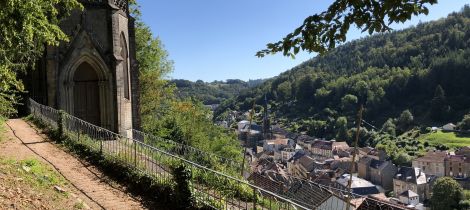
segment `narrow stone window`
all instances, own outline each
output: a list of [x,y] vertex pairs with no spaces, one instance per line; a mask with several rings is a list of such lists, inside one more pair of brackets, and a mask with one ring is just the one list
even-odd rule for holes
[[124,96],[126,99],[130,99],[130,93],[129,80],[128,55],[127,44],[125,40],[125,38],[123,34],[121,34],[121,56],[123,60],[122,65],[123,66],[122,70],[123,80]]

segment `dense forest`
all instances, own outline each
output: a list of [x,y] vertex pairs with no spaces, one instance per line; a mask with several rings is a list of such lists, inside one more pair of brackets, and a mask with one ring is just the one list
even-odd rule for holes
[[180,79],[175,79],[170,81],[170,84],[174,84],[177,88],[177,95],[181,98],[192,98],[201,101],[204,105],[219,104],[225,100],[233,97],[237,95],[241,92],[250,88],[253,88],[263,83],[264,79],[250,80],[246,82],[238,79],[228,79],[225,81],[221,81],[205,82],[201,80],[194,82],[188,80]]
[[365,109],[363,119],[370,124],[364,126],[370,130],[373,126],[394,136],[399,135],[414,127],[439,126],[448,122],[458,123],[470,110],[470,51],[470,6],[465,6],[461,11],[450,14],[446,18],[426,23],[421,23],[407,29],[372,36],[349,42],[328,52],[324,55],[315,57],[265,82],[260,86],[243,91],[237,96],[225,101],[215,112],[215,120],[222,120],[230,110],[246,111],[251,108],[254,100],[258,105],[263,105],[265,94],[268,100],[272,121],[296,132],[305,132],[313,136],[350,141],[359,103],[363,104]]

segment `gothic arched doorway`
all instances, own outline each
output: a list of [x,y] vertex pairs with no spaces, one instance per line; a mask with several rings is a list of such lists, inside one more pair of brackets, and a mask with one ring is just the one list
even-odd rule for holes
[[99,82],[99,78],[96,72],[92,66],[86,62],[84,62],[78,66],[74,74],[73,78],[74,84],[73,89],[74,111],[74,115],[79,118],[96,125],[101,125],[100,104]]

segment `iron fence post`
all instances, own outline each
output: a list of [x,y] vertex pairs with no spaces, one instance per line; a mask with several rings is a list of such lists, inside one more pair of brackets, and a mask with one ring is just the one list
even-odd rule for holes
[[137,169],[137,142],[134,140],[132,140],[134,144],[134,164]]
[[103,152],[103,139],[101,138],[99,138],[100,144],[100,153],[102,156]]
[[77,126],[77,122],[75,120],[74,126],[75,124],[77,135],[77,143],[81,142],[80,141],[80,137],[81,131],[79,126]]
[[257,201],[256,192],[256,188],[253,187],[252,190],[253,188],[253,209],[256,210],[257,206],[256,208],[257,203],[256,205],[257,202],[256,199]]
[[64,135],[64,124],[63,126],[64,120],[64,112],[63,110],[59,110],[58,120],[57,124],[58,128],[58,132],[60,141],[62,141],[62,139]]

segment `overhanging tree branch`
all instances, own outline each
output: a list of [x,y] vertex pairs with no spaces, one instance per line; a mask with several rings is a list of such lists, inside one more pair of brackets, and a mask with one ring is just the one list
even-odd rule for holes
[[307,17],[301,26],[295,29],[294,32],[287,34],[281,41],[267,44],[267,48],[256,53],[256,56],[263,57],[266,55],[282,52],[284,56],[289,56],[293,57],[301,50],[309,52],[317,52],[322,54],[333,48],[338,44],[345,42],[347,33],[351,25],[355,26],[370,34],[377,32],[384,32],[391,31],[390,24],[395,23],[402,23],[414,16],[421,14],[428,14],[428,9],[426,5],[431,5],[437,3],[437,0],[337,0],[324,12]]

